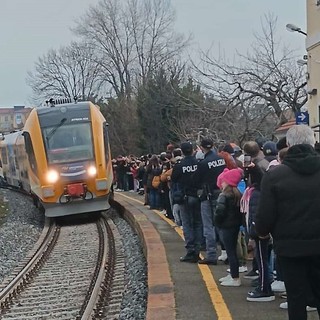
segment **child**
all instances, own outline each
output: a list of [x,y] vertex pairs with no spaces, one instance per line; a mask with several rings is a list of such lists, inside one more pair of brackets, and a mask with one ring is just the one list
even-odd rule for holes
[[222,286],[240,286],[241,282],[239,276],[239,261],[237,255],[237,244],[240,225],[242,224],[243,218],[240,212],[240,200],[242,195],[237,186],[242,178],[243,174],[243,170],[239,168],[229,170],[227,168],[217,177],[217,186],[220,188],[221,192],[217,200],[217,204],[215,214],[214,213],[215,226],[219,228],[227,254],[230,266],[230,275],[219,279]]
[[259,172],[256,165],[253,163],[246,168],[250,176],[251,185],[250,186],[250,195],[240,201],[247,203],[242,207],[246,207],[246,209],[242,211],[247,213],[247,227],[249,238],[255,241],[255,258],[258,266],[259,276],[258,286],[253,290],[248,292],[247,301],[256,302],[264,302],[273,301],[275,298],[274,294],[271,289],[271,283],[273,280],[273,275],[269,269],[269,260],[270,236],[262,238],[257,235],[255,231],[255,226],[256,214],[260,197],[260,187],[263,173]]

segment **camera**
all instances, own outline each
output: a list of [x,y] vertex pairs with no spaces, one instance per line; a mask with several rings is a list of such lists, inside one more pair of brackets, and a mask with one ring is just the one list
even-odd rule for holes
[[250,155],[244,155],[244,167],[248,167],[251,163],[251,159],[252,160]]

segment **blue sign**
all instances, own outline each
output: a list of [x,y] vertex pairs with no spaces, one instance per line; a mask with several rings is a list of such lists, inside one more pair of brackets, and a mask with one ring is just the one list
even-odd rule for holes
[[301,124],[309,125],[309,113],[307,112],[297,112],[296,115],[296,124],[300,125]]

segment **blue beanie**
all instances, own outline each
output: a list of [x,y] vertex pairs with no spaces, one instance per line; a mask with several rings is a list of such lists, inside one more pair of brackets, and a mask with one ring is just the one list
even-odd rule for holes
[[265,156],[273,155],[277,155],[278,153],[278,151],[276,143],[271,141],[268,141],[263,144],[263,152]]

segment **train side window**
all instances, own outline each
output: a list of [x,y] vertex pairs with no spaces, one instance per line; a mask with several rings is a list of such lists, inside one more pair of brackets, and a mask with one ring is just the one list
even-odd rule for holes
[[14,161],[16,169],[20,170],[19,169],[19,161],[20,163],[19,159],[20,161],[19,156],[19,154],[17,150],[14,150]]
[[108,128],[108,124],[105,122],[103,125],[104,144],[105,150],[105,154],[106,164],[109,160],[109,156],[110,158],[109,151],[109,141]]
[[28,132],[24,132],[23,135],[24,135],[26,152],[27,153],[31,169],[37,175],[38,170],[35,155],[34,150],[31,139],[30,135]]
[[7,157],[7,151],[5,147],[4,147],[2,148],[1,149],[1,156],[3,164],[6,165],[8,164]]

